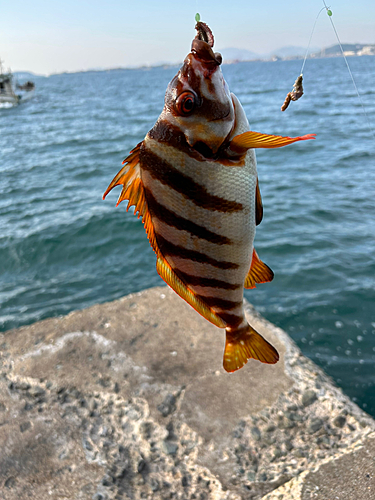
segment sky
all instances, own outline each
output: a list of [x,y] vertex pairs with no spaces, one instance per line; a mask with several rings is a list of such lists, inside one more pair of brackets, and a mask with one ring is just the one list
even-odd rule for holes
[[[290,45],[307,47],[314,21],[323,5],[322,0],[269,0],[265,1],[255,0],[191,0],[185,3],[178,0],[62,0],[0,0],[0,56],[6,68],[11,67],[12,71],[28,71],[45,75],[67,71],[80,71],[89,69],[139,66],[165,62],[180,63],[190,50],[191,39],[195,36],[195,13],[200,12],[201,20],[210,26],[215,36],[215,50],[231,47],[243,48],[258,53],[268,53],[276,49]],[[375,43],[375,0],[325,0],[333,13],[333,20],[342,43]],[[318,20],[312,41],[312,46],[321,48],[336,44],[335,35],[326,12],[322,12]]]

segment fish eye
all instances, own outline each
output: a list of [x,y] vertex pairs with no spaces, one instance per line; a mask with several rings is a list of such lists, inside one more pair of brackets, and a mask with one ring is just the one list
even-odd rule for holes
[[176,110],[179,115],[186,116],[190,114],[194,110],[196,103],[196,95],[191,92],[183,92],[183,93],[179,95],[176,101],[175,106]]

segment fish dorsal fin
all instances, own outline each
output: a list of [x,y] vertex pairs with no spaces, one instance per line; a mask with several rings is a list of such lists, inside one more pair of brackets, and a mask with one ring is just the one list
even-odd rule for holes
[[138,218],[141,217],[150,243],[158,257],[160,254],[155,237],[155,233],[148,208],[140,173],[140,148],[142,143],[139,143],[130,153],[128,157],[122,162],[124,166],[113,179],[103,196],[103,201],[107,195],[115,186],[122,185],[123,187],[116,205],[117,206],[124,200],[129,200],[128,205],[126,210],[128,211],[130,207],[135,206],[134,214],[138,213]]
[[230,149],[237,152],[242,152],[252,148],[276,148],[283,147],[298,141],[315,139],[315,134],[310,134],[293,138],[275,135],[264,134],[252,131],[248,131],[234,137],[230,144]]
[[250,269],[245,279],[244,288],[249,289],[255,288],[257,284],[269,282],[273,280],[274,274],[272,270],[265,264],[259,259],[257,252],[253,248],[253,255],[251,264]]
[[103,196],[103,201],[108,193],[116,186],[123,185],[123,188],[117,202],[116,207],[124,200],[129,200],[127,210],[134,205],[136,206],[135,213],[139,212],[138,218],[139,217],[144,215],[144,195],[143,190],[140,186],[141,181],[140,174],[140,163],[139,156],[141,143],[139,143],[122,162],[124,166],[113,179]]
[[135,213],[139,212],[138,217],[142,217],[144,215],[145,203],[144,205],[145,200],[143,190],[141,186],[141,176],[139,158],[139,152],[142,143],[140,142],[135,148],[131,150],[129,156],[121,163],[124,165],[117,175],[115,175],[103,196],[103,201],[108,193],[116,186],[123,186],[121,193],[117,201],[116,207],[124,200],[129,200],[128,206],[126,210],[127,212],[131,206],[135,205]]
[[222,328],[226,327],[226,323],[220,318],[200,299],[185,284],[175,273],[163,256],[159,248],[155,234],[155,232],[148,207],[140,174],[140,143],[131,151],[129,155],[123,162],[124,166],[114,178],[104,194],[103,199],[115,186],[124,185],[117,202],[117,206],[124,200],[129,200],[127,211],[131,206],[135,206],[135,215],[138,211],[138,217],[142,217],[146,232],[151,245],[157,256],[157,262],[156,267],[158,273],[167,284],[182,298],[205,318],[215,325]]
[[263,208],[261,195],[259,187],[259,182],[257,178],[256,191],[256,217],[256,225],[258,225],[261,223],[263,216]]
[[156,267],[158,273],[165,282],[182,298],[206,319],[215,325],[221,328],[226,327],[226,323],[213,312],[201,299],[197,298],[193,291],[189,289],[177,275],[167,261],[162,256],[158,256]]

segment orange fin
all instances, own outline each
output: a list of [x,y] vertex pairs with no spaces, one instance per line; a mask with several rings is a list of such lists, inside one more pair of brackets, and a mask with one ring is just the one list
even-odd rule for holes
[[134,205],[136,206],[135,214],[138,210],[139,216],[143,216],[144,202],[144,196],[143,189],[141,186],[139,154],[141,143],[139,143],[130,153],[128,157],[122,162],[125,165],[113,179],[103,196],[103,201],[108,193],[116,186],[123,185],[122,191],[118,199],[116,206],[124,200],[129,200],[127,210]]
[[257,283],[258,284],[269,282],[273,280],[274,274],[272,270],[264,263],[259,259],[257,252],[253,248],[253,254],[250,269],[245,279],[244,288],[249,289],[255,288]]
[[306,140],[315,139],[315,134],[310,134],[293,138],[281,136],[264,134],[252,131],[248,131],[238,135],[233,138],[230,145],[231,149],[237,152],[241,152],[248,149],[255,148],[277,148],[285,146],[301,140]]
[[172,268],[164,258],[160,256],[157,260],[156,268],[158,273],[165,282],[182,298],[206,319],[215,325],[221,328],[225,328],[226,323],[220,318],[201,300],[197,298],[193,291],[189,289],[175,273]]
[[122,162],[124,166],[113,179],[103,196],[103,201],[107,195],[115,186],[122,185],[123,187],[116,205],[117,207],[124,199],[129,201],[126,211],[128,211],[130,207],[135,206],[134,214],[138,213],[138,218],[141,217],[149,240],[152,247],[156,254],[161,255],[156,242],[154,229],[148,208],[140,173],[140,147],[142,143],[139,143],[130,153],[128,157]]
[[262,220],[263,216],[263,208],[261,195],[259,187],[259,182],[257,178],[256,191],[256,217],[256,225],[259,225]]
[[269,343],[257,332],[249,325],[238,330],[234,330],[226,329],[226,342],[223,361],[223,367],[228,372],[233,372],[245,365],[250,358],[257,359],[263,363],[274,364],[279,360],[279,355],[275,348]]

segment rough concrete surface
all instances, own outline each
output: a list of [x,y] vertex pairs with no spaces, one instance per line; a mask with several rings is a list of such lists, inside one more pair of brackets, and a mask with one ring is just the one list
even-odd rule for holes
[[349,500],[374,498],[374,440],[375,422],[346,397],[317,366],[304,357],[286,334],[262,318],[248,304],[247,315],[252,325],[278,349],[281,361],[272,367],[252,360],[241,370],[229,375],[222,368],[224,332],[208,323],[167,287],[146,290],[119,300],[8,332],[0,336],[0,498],[5,500],[34,499],[170,499],[294,499]]

